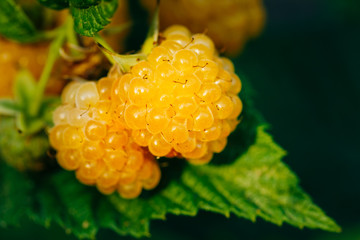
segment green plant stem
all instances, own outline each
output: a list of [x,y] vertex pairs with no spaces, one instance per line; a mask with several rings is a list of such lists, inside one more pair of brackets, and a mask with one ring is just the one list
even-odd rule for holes
[[114,52],[114,51],[110,45],[105,41],[99,33],[94,34],[94,37],[93,37],[96,42],[100,44],[108,50],[112,52]]
[[64,24],[63,26],[58,29],[56,38],[54,39],[50,45],[47,60],[39,80],[37,87],[36,93],[33,99],[35,103],[30,111],[29,111],[32,116],[36,116],[38,114],[44,94],[45,89],[52,70],[54,64],[59,54],[59,51],[62,46],[66,36],[67,25],[69,25],[72,23],[72,19],[70,17]]
[[133,23],[131,22],[127,22],[116,26],[106,28],[100,32],[105,36],[110,36],[112,35],[121,33],[132,26]]
[[[79,46],[79,43],[77,38],[76,33],[74,29],[74,23],[73,21],[69,21],[69,22],[66,26],[66,36],[67,42],[75,46]],[[82,54],[80,52],[75,50],[71,48],[70,50],[72,55],[76,57]]]
[[69,21],[67,25],[66,23],[66,33],[67,41],[72,44],[77,45],[78,45],[78,42],[74,28],[74,26],[73,21]]
[[33,38],[32,38],[27,42],[33,43],[40,42],[38,41],[43,41],[55,38],[58,34],[59,28],[57,28],[52,30],[40,32],[36,34]]

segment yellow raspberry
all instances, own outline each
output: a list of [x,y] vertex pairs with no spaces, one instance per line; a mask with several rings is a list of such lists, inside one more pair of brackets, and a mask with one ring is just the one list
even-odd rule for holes
[[[229,54],[235,54],[239,52],[249,38],[256,37],[262,31],[265,20],[265,11],[262,0],[210,0],[206,1],[200,0],[168,0],[160,2],[160,18],[161,28],[164,29],[174,24],[180,24],[186,26],[193,32],[206,32],[214,41],[218,49],[223,49]],[[187,41],[186,36],[183,31],[175,31],[168,38],[170,41],[176,38],[176,42],[180,44]],[[204,42],[200,40],[195,42],[196,51],[211,55],[214,48],[206,48],[203,46]],[[156,5],[156,1],[150,0],[142,0],[142,3],[148,10],[153,11]],[[167,34],[166,30],[163,34]],[[196,44],[199,41],[199,45]]]
[[203,34],[191,34],[189,30],[182,26],[175,25],[165,30],[163,41],[151,51],[145,60],[139,62],[131,68],[129,72],[120,76],[120,72],[111,89],[115,108],[113,119],[116,125],[122,126],[136,144],[143,147],[148,147],[151,154],[157,157],[168,156],[182,156],[194,164],[204,164],[210,161],[214,153],[222,152],[226,144],[226,138],[238,123],[237,119],[242,110],[242,103],[238,95],[241,89],[241,83],[239,78],[234,72],[234,67],[229,59],[219,57],[210,38]]
[[[160,179],[160,169],[154,158],[147,150],[134,143],[132,136],[132,132],[128,129],[124,129],[113,116],[119,117],[120,112],[117,112],[118,106],[116,101],[112,101],[111,92],[111,87],[119,77],[110,73],[108,77],[100,79],[97,83],[93,82],[73,82],[67,85],[62,94],[62,105],[54,111],[53,118],[55,126],[50,131],[49,139],[53,148],[57,149],[57,159],[60,166],[69,171],[76,171],[76,176],[78,180],[84,184],[91,185],[96,185],[99,191],[105,194],[110,194],[116,191],[124,198],[134,198],[141,194],[142,189],[151,189],[157,186]],[[136,137],[137,141],[143,136],[139,132]]]

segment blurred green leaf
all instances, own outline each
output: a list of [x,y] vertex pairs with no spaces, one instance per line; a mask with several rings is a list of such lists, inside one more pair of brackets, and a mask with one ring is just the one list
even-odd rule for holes
[[0,34],[7,38],[15,40],[21,42],[27,42],[32,40],[34,36],[37,32],[33,24],[23,11],[20,6],[19,6],[12,0],[0,0]]
[[94,5],[98,5],[101,1],[102,0],[70,0],[70,5],[76,8],[87,8]]
[[26,178],[20,174],[15,170],[0,163],[0,226],[5,227],[9,225],[19,225],[27,210],[31,208],[31,196],[29,192],[33,186],[30,181],[26,181]]
[[59,10],[66,8],[67,8],[70,6],[77,8],[87,8],[91,6],[99,4],[102,1],[100,0],[37,0],[43,5],[52,9]]
[[38,0],[38,2],[47,7],[52,9],[59,10],[66,8],[69,6],[69,0]]
[[1,98],[0,101],[0,113],[1,115],[5,115],[14,116],[18,111],[19,113],[19,108],[16,102],[12,99]]

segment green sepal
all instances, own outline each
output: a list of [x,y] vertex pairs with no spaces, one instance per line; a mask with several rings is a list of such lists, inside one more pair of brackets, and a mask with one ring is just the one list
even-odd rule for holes
[[40,131],[41,130],[45,127],[45,121],[39,117],[32,117],[25,113],[21,112],[22,113],[19,113],[15,116],[16,124],[17,129],[25,135],[30,135]]
[[21,42],[29,42],[33,40],[37,32],[33,24],[24,12],[20,6],[16,4],[14,0],[0,0],[0,34],[7,38]]
[[34,104],[33,98],[36,93],[37,88],[37,84],[34,78],[30,72],[28,70],[24,69],[20,69],[17,74],[15,79],[14,90],[13,88],[15,99],[15,100],[22,111],[23,113],[28,114],[30,109],[32,108],[32,104]]
[[118,54],[106,48],[102,45],[99,42],[98,45],[101,50],[104,54],[109,60],[110,62],[114,64],[117,63],[120,67],[123,73],[124,72],[128,72],[132,66],[136,65],[139,61],[146,59],[146,55],[142,53],[135,54],[125,55]]

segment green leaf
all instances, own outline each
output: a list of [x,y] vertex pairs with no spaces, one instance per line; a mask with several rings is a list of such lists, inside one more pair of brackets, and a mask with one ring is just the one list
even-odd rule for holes
[[99,228],[109,228],[122,235],[131,235],[137,237],[150,235],[150,222],[154,219],[165,219],[167,214],[195,216],[199,210],[213,211],[227,216],[231,213],[244,218],[254,221],[259,217],[279,225],[285,222],[298,227],[318,228],[329,231],[341,231],[335,222],[325,215],[321,209],[317,207],[298,185],[298,179],[280,159],[286,154],[284,150],[274,143],[270,135],[265,132],[263,127],[258,127],[256,142],[239,158],[230,165],[216,165],[196,166],[186,165],[180,178],[172,180],[165,188],[157,190],[149,196],[145,196],[132,200],[124,200],[116,194],[107,197],[100,194],[93,188],[79,184],[71,172],[62,171],[42,178],[41,182],[36,184],[36,192],[34,202],[36,207],[32,211],[29,217],[48,227],[52,221],[81,238],[93,238]]
[[15,40],[21,42],[27,42],[31,41],[36,33],[36,30],[33,24],[25,14],[21,8],[16,4],[14,0],[0,0],[0,34],[7,38]]
[[[275,143],[270,135],[265,132],[265,124],[259,125],[262,121],[257,112],[248,101],[244,101],[245,109],[242,122],[233,134],[225,151],[217,156],[211,164],[203,166],[194,166],[187,164],[181,159],[177,160],[173,159],[168,161],[169,166],[162,171],[162,180],[158,188],[150,192],[144,192],[141,197],[131,200],[122,199],[118,194],[105,196],[96,191],[95,187],[90,187],[80,184],[76,179],[73,173],[62,170],[40,174],[35,178],[28,178],[13,176],[1,175],[0,189],[16,179],[18,185],[13,187],[21,190],[21,186],[27,182],[34,186],[31,193],[27,195],[32,197],[30,211],[27,205],[20,205],[19,211],[39,223],[48,226],[52,223],[60,224],[66,231],[82,238],[94,238],[97,231],[101,228],[109,228],[122,235],[131,235],[136,237],[150,236],[150,224],[152,220],[159,219],[164,220],[168,214],[195,216],[201,210],[216,212],[227,217],[231,214],[254,221],[259,217],[278,225],[286,223],[299,227],[317,228],[329,231],[340,231],[339,226],[322,211],[299,186],[297,178],[281,160],[286,154],[284,150]],[[244,89],[242,99],[246,100],[249,93]],[[0,198],[0,206],[2,206],[7,196]],[[13,215],[19,219],[21,215]],[[12,202],[12,196],[7,200]],[[6,217],[3,223],[7,223]]]
[[[80,1],[70,1],[70,10],[72,15],[74,19],[74,23],[75,29],[79,34],[91,37],[96,33],[102,29],[108,24],[110,23],[110,20],[117,8],[118,4],[118,0],[103,0],[99,1],[95,1],[99,4],[88,6],[86,9],[84,6],[76,7]],[[94,1],[87,1],[87,3],[92,2],[96,2]]]
[[2,115],[15,116],[15,114],[19,112],[19,108],[16,102],[12,99],[9,99],[3,98],[1,99],[0,100],[0,114]]
[[[121,215],[128,218],[116,223],[119,219],[114,218],[112,222],[107,222],[108,227],[116,225],[116,231],[123,234],[130,234],[136,237],[146,236],[150,233],[148,227],[150,219],[164,219],[167,213],[194,216],[200,209],[217,212],[227,216],[231,213],[254,221],[259,217],[276,224],[280,225],[285,222],[300,228],[306,227],[338,232],[340,229],[336,223],[324,214],[322,210],[314,204],[298,185],[297,178],[285,164],[281,162],[281,158],[285,155],[285,151],[275,144],[270,136],[264,131],[264,127],[259,127],[255,144],[251,146],[247,152],[230,165],[217,166],[213,165],[197,166],[187,165],[180,178],[172,183],[166,188],[150,198],[146,199],[124,200],[115,194],[110,197],[110,201]],[[139,222],[143,222],[142,226],[138,226]]]
[[38,0],[38,2],[47,7],[52,9],[59,10],[66,8],[69,6],[69,0]]
[[38,95],[37,90],[37,84],[35,80],[29,71],[25,69],[21,69],[17,73],[14,86],[14,90],[15,100],[19,110],[16,115],[16,125],[19,130],[23,132],[30,133],[34,133],[38,131],[43,128],[44,124],[44,120],[43,120],[30,112],[34,107],[37,102],[33,99]]

